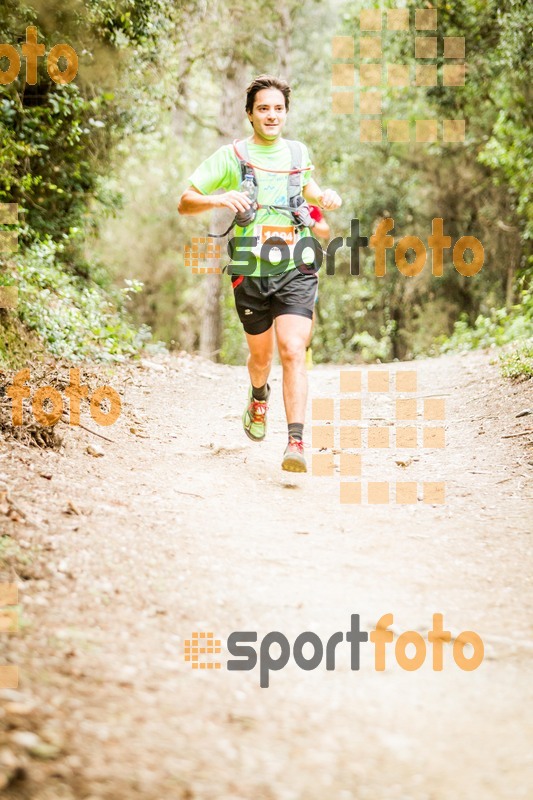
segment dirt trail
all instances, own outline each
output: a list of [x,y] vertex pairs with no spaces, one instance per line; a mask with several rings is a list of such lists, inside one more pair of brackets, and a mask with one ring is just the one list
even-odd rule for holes
[[[38,800],[472,800],[532,796],[530,717],[530,565],[532,436],[501,438],[533,427],[532,416],[515,417],[531,403],[531,385],[512,386],[502,380],[487,354],[475,354],[387,366],[392,370],[417,369],[417,394],[446,396],[446,450],[418,450],[412,463],[401,467],[406,451],[380,449],[363,452],[363,477],[384,481],[446,481],[445,505],[345,505],[339,503],[339,477],[289,476],[278,469],[285,439],[279,367],[274,371],[270,434],[263,444],[248,442],[239,425],[247,383],[245,370],[188,358],[162,360],[158,368],[124,367],[116,380],[127,378],[124,414],[107,432],[115,443],[101,442],[103,458],[88,456],[86,447],[99,441],[84,431],[67,429],[62,453],[36,452],[9,442],[0,449],[0,478],[26,519],[0,517],[0,523],[34,561],[19,571],[23,631],[19,636],[1,639],[5,661],[20,665],[20,690],[3,690],[1,767],[7,775],[20,763],[26,776],[5,789],[5,797]],[[370,632],[387,612],[393,613],[395,639],[405,629],[427,634],[435,611],[443,614],[446,629],[476,631],[485,643],[485,660],[475,672],[462,671],[453,661],[451,645],[445,647],[443,672],[432,671],[430,646],[424,666],[412,673],[401,669],[394,658],[395,644],[386,645],[387,671],[375,672],[372,643],[361,646],[361,670],[351,671],[349,644],[338,645],[336,671],[298,669],[292,658],[283,670],[271,673],[269,688],[259,688],[259,671],[195,670],[183,658],[183,645],[193,631],[213,631],[222,641],[222,662],[227,660],[226,640],[231,631],[283,632],[291,643],[302,631],[316,631],[325,643],[333,632],[349,630],[351,614],[360,614],[362,628]],[[339,368],[323,367],[310,372],[310,397],[339,397]],[[390,416],[390,397],[363,393],[363,416],[385,425]],[[40,736],[33,744],[19,735],[25,728]]]

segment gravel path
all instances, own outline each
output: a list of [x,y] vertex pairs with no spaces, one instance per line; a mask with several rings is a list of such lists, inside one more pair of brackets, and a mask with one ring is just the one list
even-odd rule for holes
[[[340,503],[340,476],[286,475],[279,468],[285,437],[279,368],[275,369],[268,441],[249,443],[239,425],[247,385],[246,370],[186,357],[120,368],[111,384],[123,387],[124,409],[118,423],[103,432],[115,442],[101,441],[83,430],[68,428],[60,454],[3,442],[0,451],[0,487],[9,490],[0,509],[4,548],[17,547],[17,556],[1,578],[19,583],[21,634],[2,638],[3,662],[20,666],[20,688],[1,690],[0,776],[4,775],[4,797],[37,800],[446,800],[486,800],[532,796],[530,716],[530,542],[532,505],[532,416],[515,416],[531,404],[531,385],[505,383],[489,356],[483,353],[362,369],[362,426],[389,428],[395,404],[390,393],[367,392],[369,372],[416,370],[417,426],[423,426],[423,403],[430,395],[446,399],[446,449],[363,448],[362,481],[417,483],[418,502],[369,504]],[[386,670],[374,670],[374,644],[362,643],[360,671],[350,670],[350,646],[345,640],[337,646],[335,671],[299,669],[292,656],[284,669],[270,672],[269,688],[261,688],[259,670],[227,671],[227,639],[232,631],[257,631],[256,650],[269,631],[280,631],[292,645],[300,632],[315,631],[325,645],[332,633],[349,631],[351,614],[360,614],[361,629],[371,632],[386,613],[393,614],[394,643],[386,644]],[[475,671],[464,671],[455,664],[451,644],[444,645],[444,670],[435,673],[427,635],[437,612],[454,639],[463,631],[476,631],[484,642],[485,660]],[[184,643],[194,631],[213,632],[221,641],[221,669],[194,669],[184,659]],[[421,634],[428,649],[424,665],[416,671],[403,670],[394,657],[399,634],[409,629]],[[328,365],[310,372],[310,398],[332,398],[340,409],[339,368]],[[423,482],[447,484],[445,504],[424,503]],[[103,458],[87,454],[87,446],[102,448]],[[341,450],[336,430],[333,449]]]

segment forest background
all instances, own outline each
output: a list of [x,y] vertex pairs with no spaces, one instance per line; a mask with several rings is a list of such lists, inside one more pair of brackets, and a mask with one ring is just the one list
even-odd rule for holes
[[[391,253],[386,277],[373,275],[373,251],[362,251],[360,277],[349,276],[349,249],[338,251],[335,276],[322,275],[314,345],[315,361],[350,362],[416,358],[458,348],[513,344],[503,363],[509,374],[533,374],[532,205],[530,189],[533,158],[531,64],[533,6],[525,0],[463,0],[437,3],[439,44],[444,36],[466,37],[466,86],[383,88],[383,119],[466,119],[466,141],[459,143],[360,143],[358,114],[332,114],[332,36],[355,36],[355,67],[357,63],[360,9],[410,8],[411,31],[383,31],[384,61],[414,65],[414,9],[429,8],[432,3],[293,0],[173,1],[169,0],[1,0],[0,41],[20,48],[28,25],[36,25],[47,52],[60,41],[73,45],[80,59],[76,81],[64,86],[53,82],[40,58],[37,85],[26,84],[24,59],[18,79],[0,87],[0,202],[18,203],[18,253],[0,254],[0,284],[18,286],[18,307],[0,310],[0,362],[13,367],[38,348],[69,359],[123,360],[145,348],[187,350],[231,364],[244,362],[245,344],[226,275],[193,275],[184,258],[184,247],[211,230],[208,217],[180,218],[175,207],[193,169],[218,146],[249,134],[243,105],[246,84],[257,74],[268,71],[286,78],[294,90],[285,136],[303,140],[310,148],[318,183],[335,188],[343,198],[343,208],[328,217],[332,236],[348,236],[351,219],[359,218],[362,234],[369,236],[383,217],[394,218],[396,239],[412,234],[427,242],[433,217],[441,217],[452,243],[465,234],[477,237],[486,249],[483,270],[469,279],[455,270],[448,250],[442,278],[432,277],[430,260],[420,275],[407,279],[396,270]],[[441,44],[436,62],[440,73],[443,61]]]

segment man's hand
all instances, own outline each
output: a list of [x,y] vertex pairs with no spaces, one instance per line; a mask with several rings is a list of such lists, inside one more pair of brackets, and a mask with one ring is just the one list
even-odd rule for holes
[[222,194],[213,196],[214,206],[220,208],[228,208],[232,210],[236,213],[241,212],[245,212],[251,205],[251,201],[247,194],[234,190],[233,190]]
[[178,207],[179,214],[190,215],[195,215],[216,208],[227,208],[236,213],[240,212],[244,212],[250,207],[251,202],[247,194],[237,191],[230,191],[225,193],[210,195],[203,195],[195,186],[189,186],[182,195]]
[[338,208],[342,205],[342,201],[340,197],[334,190],[330,189],[326,189],[323,193],[320,199],[320,207],[325,210],[333,210]]

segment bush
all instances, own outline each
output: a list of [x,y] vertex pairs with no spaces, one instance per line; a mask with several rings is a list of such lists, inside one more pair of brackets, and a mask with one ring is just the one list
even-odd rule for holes
[[513,379],[522,378],[522,377],[527,379],[533,377],[533,339],[520,343],[511,353],[500,354],[500,363],[502,374],[506,377]]
[[138,352],[151,336],[150,329],[144,325],[137,329],[130,324],[125,317],[127,299],[130,294],[141,290],[143,284],[126,280],[126,286],[121,290],[96,283],[94,279],[70,274],[58,258],[68,244],[56,244],[49,237],[32,244],[22,256],[10,261],[9,282],[17,285],[19,290],[18,317],[27,328],[36,332],[50,352],[55,355],[75,360],[86,358],[108,361],[119,361]]
[[494,309],[489,316],[479,315],[475,321],[474,326],[470,326],[465,315],[455,323],[452,335],[448,338],[439,339],[440,348],[441,352],[462,351],[505,344],[530,337],[533,333],[533,289],[521,291],[522,302],[512,307],[509,312],[504,308]]

